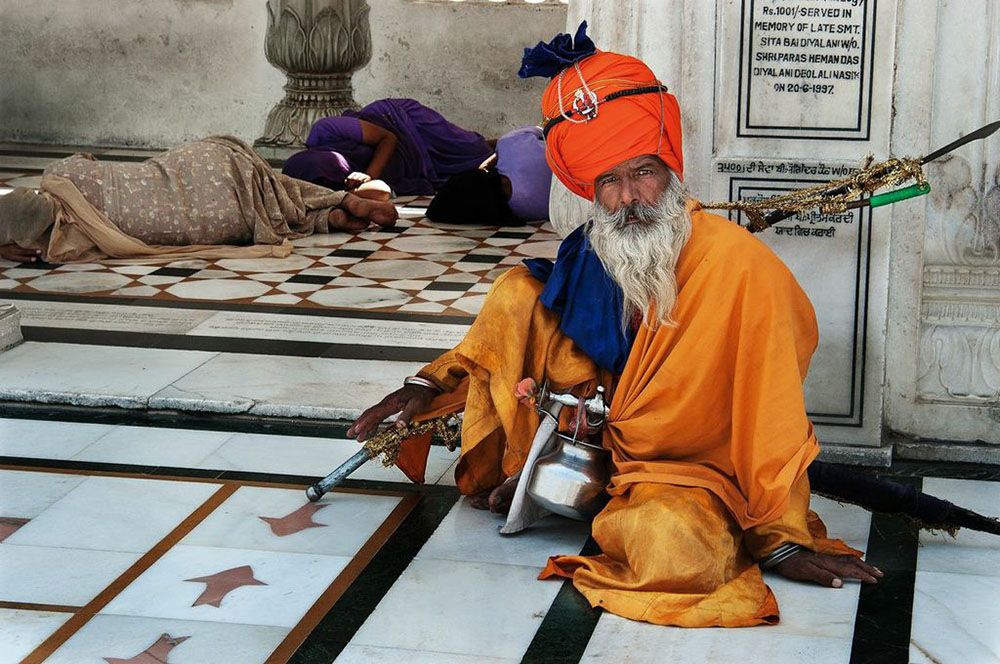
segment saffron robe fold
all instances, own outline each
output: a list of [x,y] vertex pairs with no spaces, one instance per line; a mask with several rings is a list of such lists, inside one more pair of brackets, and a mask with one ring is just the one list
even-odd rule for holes
[[856,553],[838,541],[826,539],[821,521],[808,511],[808,481],[805,470],[820,449],[804,407],[802,384],[818,338],[815,317],[809,301],[785,265],[761,242],[729,220],[693,209],[691,238],[680,255],[677,270],[676,327],[640,328],[623,373],[616,378],[599,369],[559,329],[559,317],[537,301],[543,286],[522,267],[513,268],[496,281],[479,316],[462,343],[419,372],[445,390],[426,417],[465,408],[461,456],[456,472],[457,485],[465,495],[489,489],[520,470],[539,419],[533,411],[518,404],[512,389],[518,380],[530,376],[561,391],[592,392],[598,381],[609,389],[612,407],[602,443],[613,453],[612,502],[594,519],[593,534],[604,553],[595,557],[567,556],[552,558],[542,576],[569,576],[592,604],[633,619],[684,626],[740,626],[777,621],[777,605],[754,562],[789,540],[823,553]]

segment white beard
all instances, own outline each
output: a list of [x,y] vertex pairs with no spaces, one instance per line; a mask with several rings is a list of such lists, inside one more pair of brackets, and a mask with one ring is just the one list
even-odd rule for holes
[[[672,177],[669,186],[658,201],[652,205],[635,204],[624,207],[613,213],[595,200],[592,208],[593,222],[588,230],[588,237],[592,246],[608,273],[621,288],[624,296],[622,325],[627,329],[637,312],[642,312],[643,323],[654,329],[662,324],[672,326],[676,324],[671,315],[677,297],[676,266],[679,255],[690,236],[691,218],[686,206],[688,195],[686,188],[676,177]],[[629,216],[635,216],[637,221],[626,225]]]

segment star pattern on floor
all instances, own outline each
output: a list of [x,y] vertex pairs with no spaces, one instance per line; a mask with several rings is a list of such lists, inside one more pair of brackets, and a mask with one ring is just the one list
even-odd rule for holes
[[326,527],[326,524],[317,523],[311,519],[318,511],[329,506],[328,504],[316,504],[308,502],[284,517],[277,517],[257,516],[268,524],[273,534],[279,537],[285,537],[310,528]]
[[174,637],[167,633],[163,633],[156,642],[152,644],[142,652],[128,659],[103,657],[108,664],[163,664],[168,662],[169,653],[178,645],[191,637],[186,636]]
[[206,588],[192,605],[192,607],[206,604],[219,608],[226,595],[239,587],[248,586],[262,586],[267,584],[255,578],[251,566],[244,565],[222,571],[215,574],[196,578],[185,579],[186,582],[198,582],[206,584]]
[[4,540],[30,521],[31,519],[14,517],[0,517],[0,542],[3,542]]
[[537,222],[518,227],[436,224],[424,216],[429,197],[405,197],[394,200],[401,215],[394,226],[355,234],[339,233],[310,236],[293,241],[293,253],[287,258],[183,260],[163,265],[108,265],[89,263],[58,266],[43,263],[21,264],[0,260],[0,289],[23,293],[56,293],[80,296],[134,298],[176,301],[220,301],[247,304],[468,316],[477,314],[493,281],[503,272],[527,258],[555,258],[560,239],[547,222]]

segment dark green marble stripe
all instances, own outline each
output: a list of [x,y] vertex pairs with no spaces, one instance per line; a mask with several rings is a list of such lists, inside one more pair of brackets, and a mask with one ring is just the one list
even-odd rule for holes
[[[918,530],[903,516],[874,513],[872,517],[865,559],[871,564],[882,570],[885,574],[878,584],[862,586],[858,603],[850,662],[854,664],[906,664],[908,660],[918,542]],[[899,481],[921,488],[921,478],[895,478]]]
[[[567,579],[551,605],[522,659],[522,664],[576,664],[582,656],[597,624],[601,611],[591,607],[583,595],[574,588],[571,580]],[[588,538],[580,555],[599,555],[600,550],[592,538]]]

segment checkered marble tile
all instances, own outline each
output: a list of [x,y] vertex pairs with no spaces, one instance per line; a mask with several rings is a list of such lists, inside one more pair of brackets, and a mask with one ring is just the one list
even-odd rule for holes
[[410,196],[394,200],[401,214],[396,225],[354,235],[343,233],[310,236],[295,241],[293,254],[285,259],[232,259],[179,261],[162,266],[81,264],[69,265],[17,264],[0,260],[0,292],[72,294],[82,296],[136,298],[181,301],[223,301],[236,303],[468,316],[477,314],[491,282],[512,266],[531,256],[554,258],[560,239],[548,223],[505,228],[482,226],[437,224],[423,216],[431,198]]

